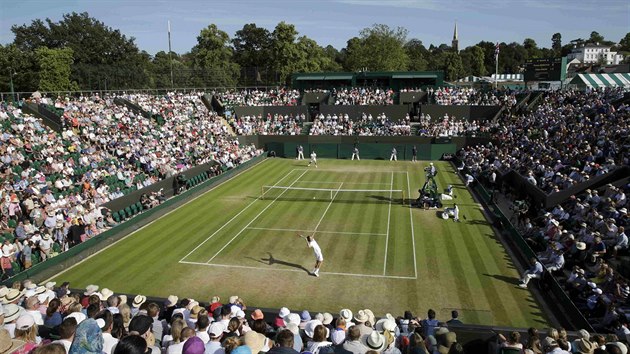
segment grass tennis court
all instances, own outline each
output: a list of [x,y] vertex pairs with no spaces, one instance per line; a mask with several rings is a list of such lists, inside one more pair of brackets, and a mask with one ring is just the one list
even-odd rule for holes
[[[101,252],[56,277],[57,281],[70,281],[73,288],[96,284],[116,291],[166,297],[171,294],[207,301],[215,294],[224,298],[236,294],[253,306],[276,308],[287,306],[293,311],[303,310],[336,312],[345,307],[352,309],[371,308],[379,317],[387,312],[397,315],[408,309],[423,317],[429,308],[436,310],[439,319],[449,319],[451,309],[459,309],[462,320],[470,323],[526,327],[548,323],[530,293],[514,285],[518,273],[475,202],[449,164],[437,162],[439,189],[454,184],[462,222],[440,219],[436,210],[423,210],[409,207],[409,198],[415,198],[425,179],[423,170],[428,163],[377,161],[320,160],[318,168],[306,168],[307,162],[284,159],[268,159],[175,210]],[[319,279],[309,274],[314,264],[313,253],[297,233],[315,236],[323,251],[324,260]]]

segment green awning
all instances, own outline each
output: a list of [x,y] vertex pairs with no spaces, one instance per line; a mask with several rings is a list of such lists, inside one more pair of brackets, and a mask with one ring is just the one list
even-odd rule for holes
[[315,81],[324,80],[325,78],[325,76],[301,76],[296,78],[297,81]]
[[437,77],[437,75],[433,74],[400,74],[398,75],[393,75],[392,78],[395,79],[410,79],[423,78],[427,78],[436,79]]
[[325,76],[324,80],[352,80],[353,76],[351,75],[337,75],[333,76]]

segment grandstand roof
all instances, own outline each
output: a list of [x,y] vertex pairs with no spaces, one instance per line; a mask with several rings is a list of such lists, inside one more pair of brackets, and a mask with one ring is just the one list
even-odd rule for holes
[[616,73],[612,74],[579,74],[569,83],[593,88],[610,87],[619,87],[630,88],[630,73]]

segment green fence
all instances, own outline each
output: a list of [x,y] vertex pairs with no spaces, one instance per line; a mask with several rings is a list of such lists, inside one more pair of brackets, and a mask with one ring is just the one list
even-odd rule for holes
[[98,235],[91,239],[77,245],[69,250],[47,260],[17,274],[3,282],[8,285],[16,281],[22,281],[26,279],[32,279],[38,282],[56,274],[60,271],[69,267],[81,260],[97,252],[106,246],[113,243],[177,207],[196,196],[232,177],[236,174],[264,160],[265,156],[261,155],[232,169],[227,171],[220,175],[206,180],[198,184],[199,188],[190,189],[177,196],[171,198],[155,208],[149,209],[122,223]]
[[[439,160],[445,153],[454,154],[457,148],[456,144],[449,143],[445,144],[411,144],[389,143],[361,143],[356,145],[359,149],[359,154],[362,159],[384,159],[389,160],[392,152],[392,148],[396,147],[398,160],[412,160],[412,147],[417,146],[417,160]],[[351,159],[355,143],[309,143],[303,142],[305,158],[314,150],[319,158]],[[278,157],[296,158],[296,147],[301,144],[298,142],[268,142],[265,147],[267,151],[274,151]]]

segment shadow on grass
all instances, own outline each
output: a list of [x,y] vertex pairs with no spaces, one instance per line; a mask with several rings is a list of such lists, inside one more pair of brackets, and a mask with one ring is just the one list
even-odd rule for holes
[[260,263],[271,266],[275,264],[282,265],[289,267],[303,270],[307,273],[310,274],[309,270],[303,266],[299,264],[289,262],[274,258],[272,254],[268,253],[269,257],[267,258],[262,258],[258,259],[251,257],[245,257]]
[[496,274],[493,275],[489,274],[482,274],[485,276],[492,277],[498,280],[500,280],[509,284],[517,285],[520,284],[520,280],[514,277],[512,277]]

